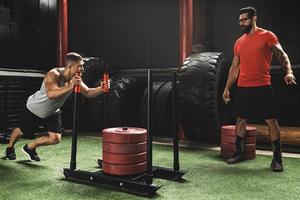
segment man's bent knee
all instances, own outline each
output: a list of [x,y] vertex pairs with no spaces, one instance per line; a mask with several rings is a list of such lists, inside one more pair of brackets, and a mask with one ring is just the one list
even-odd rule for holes
[[49,132],[49,136],[53,143],[53,144],[57,144],[60,143],[61,139],[61,134],[52,132]]
[[13,129],[12,135],[13,134],[20,136],[23,136],[24,134],[18,126],[17,128]]

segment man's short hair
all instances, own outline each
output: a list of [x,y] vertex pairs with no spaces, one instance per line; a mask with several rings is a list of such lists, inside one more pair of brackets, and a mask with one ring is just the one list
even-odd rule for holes
[[65,65],[67,65],[71,62],[75,62],[82,61],[83,63],[83,59],[82,56],[77,53],[73,52],[69,52],[71,53],[67,53],[65,57]]
[[248,13],[248,17],[252,18],[252,17],[257,15],[256,11],[257,10],[253,7],[248,6],[248,7],[241,8],[239,12],[240,15],[246,13]]

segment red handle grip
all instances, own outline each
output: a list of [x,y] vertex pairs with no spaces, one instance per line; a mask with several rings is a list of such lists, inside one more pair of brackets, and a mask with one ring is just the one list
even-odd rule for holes
[[109,91],[109,85],[108,87],[109,81],[109,75],[107,72],[103,74],[103,82],[102,89],[103,93],[108,93]]
[[[79,85],[75,85],[74,89],[74,93],[80,93],[80,86]],[[80,72],[76,72],[76,76],[80,76],[82,74]]]

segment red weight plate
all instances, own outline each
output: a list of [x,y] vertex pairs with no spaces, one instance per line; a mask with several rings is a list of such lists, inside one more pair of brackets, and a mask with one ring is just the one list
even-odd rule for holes
[[142,142],[147,140],[147,130],[142,128],[128,127],[119,127],[115,128],[108,128],[103,130],[102,133],[102,137],[103,141],[107,142],[116,143],[137,143]]
[[221,143],[224,143],[235,144],[236,140],[236,137],[234,136],[225,135],[221,135]]
[[[221,143],[221,150],[229,151],[234,152],[236,151],[236,147],[235,144],[225,143]],[[256,144],[245,144],[245,152],[255,151],[256,149]]]
[[130,164],[141,163],[146,162],[146,152],[130,154],[117,154],[105,152],[102,153],[103,157],[103,162],[113,164]]
[[103,152],[113,153],[120,154],[130,154],[137,153],[146,152],[147,147],[147,143],[145,142],[137,143],[125,144],[111,143],[107,142],[103,142],[102,149]]
[[234,156],[235,152],[223,150],[222,148],[221,153],[221,157],[226,159],[230,158]]
[[[221,143],[224,143],[235,144],[236,138],[235,136],[223,135],[221,137]],[[246,144],[251,144],[256,143],[256,136],[246,136]]]
[[251,129],[247,129],[246,131],[246,135],[249,136],[256,136],[257,134],[257,130],[255,129],[257,128],[253,129],[254,127],[251,127]]
[[135,164],[122,165],[116,164],[111,164],[103,162],[102,163],[102,168],[105,173],[113,175],[132,175],[141,173],[146,171],[146,162]]
[[[221,157],[227,159],[231,158],[232,157],[233,157],[235,152],[228,151],[222,150],[221,151]],[[256,156],[256,152],[254,151],[249,151],[251,152],[246,152],[245,155],[245,159],[247,160],[251,160],[255,158]]]
[[250,144],[245,144],[245,152],[251,152],[256,151],[256,144],[254,143]]
[[256,152],[254,151],[249,151],[251,152],[247,152],[245,155],[245,159],[247,160],[251,160],[255,158],[256,156]]
[[[222,126],[221,129],[221,135],[228,135],[235,136],[235,125],[225,125],[227,126]],[[257,135],[256,134],[256,128],[251,126],[246,126],[246,135],[251,136]]]
[[249,136],[247,137],[246,138],[246,144],[256,144],[256,136]]
[[227,126],[222,126],[221,129],[221,135],[236,136],[235,129],[235,125],[225,125]]

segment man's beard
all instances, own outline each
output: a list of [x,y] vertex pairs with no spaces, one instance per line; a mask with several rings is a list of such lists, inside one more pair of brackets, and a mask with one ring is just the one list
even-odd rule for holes
[[249,34],[252,28],[252,25],[251,24],[247,26],[241,26],[243,34],[244,33]]

